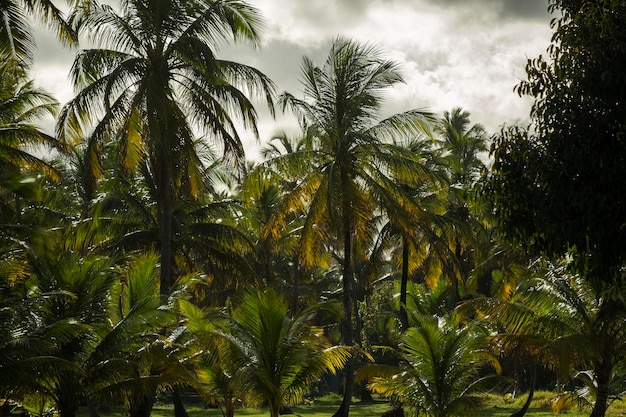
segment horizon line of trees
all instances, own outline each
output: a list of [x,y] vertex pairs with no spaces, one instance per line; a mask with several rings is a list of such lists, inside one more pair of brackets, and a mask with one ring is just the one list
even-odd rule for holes
[[[274,82],[255,68],[216,57],[216,46],[226,42],[259,43],[263,19],[255,8],[240,0],[122,0],[118,9],[90,0],[73,1],[67,18],[48,0],[2,3],[0,106],[0,411],[7,416],[16,405],[32,414],[74,417],[81,406],[97,417],[99,407],[121,403],[130,417],[149,417],[157,395],[171,394],[176,417],[186,417],[183,394],[191,390],[232,417],[239,402],[267,406],[272,417],[312,392],[324,374],[340,372],[342,402],[334,417],[348,417],[352,396],[385,395],[398,411],[437,417],[461,415],[480,409],[482,393],[495,387],[519,386],[530,394],[518,417],[527,411],[535,389],[555,387],[557,381],[569,381],[568,389],[555,393],[554,412],[585,403],[597,417],[625,393],[626,311],[623,282],[623,224],[617,215],[623,207],[618,182],[610,194],[599,179],[580,168],[580,151],[567,144],[572,136],[585,145],[595,134],[609,144],[597,170],[620,169],[624,126],[618,120],[625,92],[613,70],[617,47],[609,58],[601,52],[606,42],[617,46],[626,9],[600,1],[551,0],[551,9],[564,12],[555,24],[551,60],[528,61],[529,80],[521,83],[518,92],[536,98],[531,128],[504,127],[491,144],[492,167],[484,166],[489,134],[460,107],[440,115],[413,109],[381,119],[384,91],[403,80],[398,65],[373,46],[338,37],[321,65],[302,57],[302,96],[276,92]],[[94,47],[78,51],[69,76],[78,92],[63,108],[28,77],[35,44],[27,22],[36,16],[49,25],[63,43],[76,46],[83,35]],[[253,98],[261,98],[272,112],[290,110],[299,120],[301,132],[294,137],[279,132],[262,149],[262,162],[246,162],[237,120],[258,135]],[[55,135],[44,134],[36,124],[46,114],[57,118]],[[42,146],[55,150],[49,160],[35,156]],[[602,82],[610,85],[600,98],[595,97]],[[589,216],[587,202],[602,218]],[[587,130],[579,136],[572,126]]]

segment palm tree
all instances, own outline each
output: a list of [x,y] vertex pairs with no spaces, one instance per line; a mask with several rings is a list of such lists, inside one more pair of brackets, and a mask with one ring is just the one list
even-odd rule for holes
[[487,366],[499,371],[499,364],[495,356],[489,352],[484,329],[475,324],[459,325],[458,320],[451,316],[439,317],[427,315],[419,315],[415,317],[417,325],[410,328],[401,336],[400,360],[400,368],[387,367],[382,370],[388,374],[374,378],[370,386],[376,392],[397,398],[401,403],[414,409],[417,415],[436,417],[465,416],[468,411],[481,409],[481,395],[501,380],[500,376],[480,373]]
[[[296,313],[299,309],[299,300],[301,296],[301,280],[312,272],[300,263],[299,240],[303,222],[303,210],[293,210],[285,219],[286,226],[278,235],[266,232],[271,225],[273,216],[277,215],[283,200],[296,184],[288,178],[283,177],[279,168],[268,164],[260,164],[250,170],[243,182],[239,196],[247,210],[245,218],[256,242],[256,256],[259,274],[263,283],[277,290],[281,287],[291,292],[293,299],[291,312]],[[307,144],[306,137],[291,137],[284,133],[276,135],[260,149],[264,160],[275,160],[283,155],[305,151]],[[287,281],[287,277],[292,277],[292,282]]]
[[[116,278],[111,271],[113,259],[97,258],[82,258],[75,252],[66,251],[57,245],[50,248],[46,245],[29,248],[27,278],[28,298],[22,301],[29,306],[31,318],[26,320],[17,334],[26,334],[31,339],[40,339],[45,351],[40,347],[33,350],[26,349],[17,365],[24,376],[12,383],[24,383],[24,387],[19,387],[16,392],[27,390],[26,399],[30,395],[53,402],[62,416],[71,416],[75,414],[78,402],[86,391],[80,388],[80,381],[83,376],[82,359],[92,339],[90,332],[97,332],[97,328],[105,323],[108,298],[108,293]],[[59,233],[48,238],[61,237]]]
[[[58,104],[55,99],[48,94],[34,86],[33,81],[28,79],[28,74],[23,68],[10,65],[7,61],[1,61],[0,66],[0,167],[2,167],[2,184],[4,189],[20,191],[18,177],[28,171],[34,174],[41,173],[46,174],[53,178],[58,180],[58,172],[52,165],[35,155],[36,151],[41,150],[46,146],[60,148],[60,143],[53,137],[43,132],[35,123],[43,117],[56,115]],[[12,187],[11,179],[15,180]]]
[[78,9],[72,17],[96,44],[102,44],[104,48],[79,51],[71,71],[71,79],[80,93],[63,108],[57,127],[58,137],[67,142],[82,140],[86,126],[94,126],[86,147],[86,160],[94,181],[101,173],[101,149],[107,141],[116,141],[119,161],[124,169],[132,171],[144,162],[154,180],[161,256],[161,291],[166,295],[172,279],[172,209],[185,182],[185,189],[197,194],[201,180],[194,129],[202,130],[221,142],[225,154],[240,162],[244,152],[232,113],[240,117],[246,127],[251,127],[256,132],[256,112],[251,102],[238,87],[263,95],[271,105],[272,82],[252,67],[216,58],[215,51],[216,46],[231,39],[258,42],[260,19],[256,9],[239,0],[193,0],[151,1],[122,0],[120,13],[106,5],[92,4]]
[[468,296],[470,279],[485,249],[484,244],[489,238],[485,225],[485,214],[475,200],[473,190],[481,172],[485,167],[480,155],[487,150],[487,133],[481,124],[470,124],[470,113],[458,107],[446,112],[436,127],[439,147],[449,178],[448,206],[445,214],[446,226],[442,235],[443,245],[449,247],[449,251],[439,259],[445,273],[452,286],[453,307],[460,298]]
[[[423,169],[410,152],[392,144],[391,139],[416,135],[427,130],[430,114],[421,111],[413,110],[398,114],[381,121],[377,119],[382,106],[384,90],[403,80],[396,64],[382,58],[377,49],[344,39],[337,39],[333,44],[324,65],[318,68],[309,58],[304,58],[302,68],[305,99],[299,99],[286,92],[279,98],[283,108],[290,107],[299,117],[303,130],[312,141],[305,149],[270,160],[267,164],[276,164],[285,177],[296,179],[295,187],[283,201],[282,207],[267,229],[270,234],[276,235],[284,228],[287,214],[292,210],[308,209],[302,232],[301,254],[304,264],[310,264],[324,252],[332,237],[341,245],[343,274],[342,287],[343,314],[341,324],[342,341],[346,345],[353,345],[353,240],[367,233],[367,224],[378,202],[404,198],[387,174],[391,166],[396,173],[403,171],[407,177],[419,176]],[[337,416],[347,416],[353,388],[353,366],[349,364],[345,367],[344,397]]]
[[[199,272],[206,274],[206,288],[213,298],[231,287],[235,288],[255,274],[246,256],[253,251],[252,243],[241,229],[240,224],[243,210],[240,204],[231,198],[226,197],[203,185],[203,192],[195,199],[185,193],[181,194],[172,208],[173,231],[172,266],[175,276]],[[104,195],[93,215],[101,217],[95,222],[102,228],[107,227],[109,231],[109,239],[104,244],[107,250],[117,251],[142,250],[156,250],[159,244],[158,217],[154,202],[156,189],[153,178],[144,175],[129,177],[115,173],[106,180],[101,190]],[[219,167],[209,166],[202,175],[208,177],[218,171]],[[148,167],[142,166],[142,172],[149,171]]]
[[[124,403],[130,416],[143,417],[149,415],[155,389],[185,384],[194,380],[177,351],[176,332],[168,333],[162,330],[176,318],[171,310],[163,307],[158,289],[158,256],[151,254],[128,258],[128,262],[115,264],[122,259],[91,254],[83,255],[77,248],[54,245],[51,249],[44,247],[31,251],[27,298],[22,303],[31,309],[21,317],[26,319],[14,330],[14,334],[24,334],[17,340],[10,341],[3,346],[6,368],[20,377],[2,383],[2,389],[8,385],[13,398],[31,406],[38,403],[54,405],[62,417],[74,417],[80,404],[90,405]],[[59,234],[60,243],[65,243],[64,238]],[[14,351],[21,345],[22,352]]]
[[35,87],[23,68],[2,60],[0,65],[0,241],[2,262],[14,271],[4,276],[11,276],[26,265],[24,258],[25,251],[33,241],[43,237],[42,223],[25,216],[26,210],[41,200],[41,181],[36,178],[43,174],[48,180],[58,180],[59,172],[54,166],[36,155],[38,151],[55,148],[60,149],[56,140],[43,132],[36,124],[42,117],[56,114],[57,103],[50,95]]
[[288,306],[284,298],[269,289],[263,292],[253,291],[245,293],[239,305],[230,315],[228,334],[223,335],[229,343],[229,361],[240,374],[241,389],[256,398],[258,403],[264,403],[268,405],[271,417],[278,417],[280,409],[286,404],[301,401],[303,397],[324,372],[334,373],[344,365],[350,355],[350,350],[345,347],[333,346],[325,336],[322,328],[314,325],[312,321],[322,308],[323,304],[305,310],[291,317],[287,316]]
[[487,134],[483,126],[479,124],[470,125],[470,113],[457,106],[450,112],[445,112],[436,129],[440,135],[439,143],[441,148],[445,153],[449,162],[452,180],[452,184],[465,188],[472,185],[477,179],[484,165],[480,158],[480,154],[487,152],[486,138]]
[[596,396],[591,416],[596,417],[604,416],[610,400],[615,393],[613,389],[620,376],[616,371],[625,354],[624,313],[622,295],[615,294],[606,298],[598,297],[589,283],[578,276],[567,273],[565,263],[555,265],[540,259],[534,266],[534,276],[520,282],[508,296],[501,299],[483,297],[469,302],[469,306],[498,323],[504,329],[498,335],[493,337],[493,344],[506,353],[515,352],[523,354],[538,363],[557,371],[561,380],[568,381],[579,371],[583,382],[588,381],[593,383]]
[[432,148],[430,138],[422,137],[416,139],[412,139],[403,145],[415,155],[423,166],[427,167],[422,177],[412,178],[408,181],[400,175],[395,181],[398,188],[402,188],[411,199],[409,208],[401,204],[387,207],[387,222],[381,229],[376,250],[384,252],[395,247],[394,253],[400,252],[399,256],[393,256],[401,272],[400,285],[400,296],[399,315],[402,328],[406,329],[408,325],[407,300],[407,287],[409,280],[409,275],[417,272],[423,276],[425,282],[431,282],[428,261],[441,245],[436,245],[447,219],[443,216],[445,208],[443,195],[445,195],[448,188],[447,179],[442,169],[442,165],[436,150]]
[[[33,0],[25,1],[3,0],[0,4],[0,49],[0,60],[6,60],[14,65],[23,66],[29,64],[33,57],[35,42],[30,26],[29,21],[32,16],[36,17],[54,31],[61,42],[65,45],[76,45],[78,40],[76,31],[72,27],[71,23],[65,20],[62,10],[51,0]],[[66,2],[72,5],[80,2],[89,4],[92,0],[73,0]]]

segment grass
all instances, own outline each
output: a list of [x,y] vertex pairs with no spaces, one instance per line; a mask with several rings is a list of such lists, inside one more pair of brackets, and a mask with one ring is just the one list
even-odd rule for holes
[[[316,399],[307,405],[299,405],[291,407],[294,413],[292,417],[330,417],[337,409],[342,399],[337,395],[329,395]],[[514,400],[506,398],[500,395],[490,395],[483,410],[475,415],[482,417],[508,417],[522,406],[526,398],[525,394]],[[350,417],[379,417],[389,409],[389,402],[383,399],[378,399],[373,402],[361,402],[355,400],[350,409]],[[528,417],[555,417],[548,405],[549,401],[554,397],[554,393],[545,391],[535,393],[531,406],[526,415]],[[222,417],[219,409],[202,407],[195,405],[186,407],[189,417]],[[235,417],[268,417],[269,413],[266,409],[240,408],[236,412]],[[617,401],[612,404],[605,417],[626,417],[626,401]],[[173,405],[157,405],[153,408],[152,417],[173,417]],[[567,417],[586,417],[590,414],[590,410],[581,410],[571,409],[558,414]],[[101,412],[99,417],[124,417],[123,410],[114,408],[109,412]],[[77,417],[88,417],[87,411],[81,409]]]
[[[341,402],[341,397],[337,395],[326,395],[307,404],[298,405],[290,407],[293,412],[293,417],[328,417],[333,415]],[[350,409],[350,417],[379,417],[390,408],[387,400],[379,399],[372,402],[368,402],[364,403],[354,400]],[[189,407],[187,410],[189,417],[221,417],[220,409],[193,407]],[[269,411],[266,409],[242,408],[238,408],[234,417],[269,417]],[[173,417],[173,406],[160,406],[155,406],[152,413],[152,417]],[[113,416],[101,415],[101,417],[119,417],[119,415]]]
[[[579,409],[573,404],[571,408],[562,411],[558,414],[553,413],[550,408],[549,404],[555,396],[555,392],[545,391],[539,391],[534,394],[529,410],[526,414],[527,417],[553,417],[556,415],[570,417],[588,417],[592,409]],[[480,417],[509,417],[513,412],[518,410],[522,407],[526,400],[526,395],[523,395],[513,400],[499,395],[489,395],[486,407],[480,413]],[[605,417],[619,417],[626,416],[626,403],[622,401],[615,401],[609,408]]]

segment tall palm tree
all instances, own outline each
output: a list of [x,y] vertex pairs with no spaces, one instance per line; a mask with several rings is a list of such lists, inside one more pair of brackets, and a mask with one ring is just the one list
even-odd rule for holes
[[442,155],[450,183],[447,209],[445,215],[447,222],[443,239],[450,250],[441,260],[445,274],[452,285],[454,304],[463,296],[467,296],[470,278],[482,256],[483,244],[489,240],[488,232],[485,227],[485,215],[475,200],[473,189],[485,165],[481,158],[487,150],[487,133],[481,124],[471,124],[470,113],[456,106],[451,112],[446,111],[436,127],[439,149]]
[[488,152],[486,140],[487,134],[483,126],[479,124],[470,125],[470,113],[457,106],[451,112],[445,111],[443,117],[439,122],[436,128],[439,134],[439,143],[442,150],[446,153],[452,177],[452,183],[462,187],[470,186],[477,180],[481,170],[485,167],[480,158],[480,154]]
[[[267,227],[271,227],[271,221],[281,207],[282,201],[289,192],[293,190],[295,183],[289,178],[283,177],[279,167],[263,164],[254,167],[246,176],[239,196],[247,210],[246,218],[250,221],[249,226],[256,242],[257,260],[262,281],[267,285],[273,284],[273,288],[277,289],[281,286],[286,289],[290,290],[293,298],[292,312],[296,313],[299,309],[299,301],[301,294],[301,280],[311,271],[307,270],[305,265],[301,265],[298,243],[303,222],[303,210],[293,210],[285,220],[286,227],[282,229],[278,235],[266,232]],[[307,144],[306,137],[291,137],[284,133],[277,134],[265,145],[261,149],[261,154],[265,160],[276,160],[279,156],[305,151]],[[276,280],[282,277],[281,282]],[[289,276],[292,280],[288,281]]]
[[43,132],[37,123],[42,117],[56,114],[58,104],[51,96],[34,86],[23,66],[14,66],[5,60],[0,60],[0,245],[2,249],[0,256],[6,264],[14,268],[20,268],[26,264],[22,258],[26,249],[24,245],[42,237],[41,222],[26,217],[24,209],[41,199],[41,180],[36,179],[43,174],[47,179],[58,180],[59,172],[54,166],[37,155],[38,151],[55,148],[60,149],[58,142],[52,137]]
[[409,182],[401,175],[395,179],[397,187],[402,188],[411,198],[411,204],[408,209],[402,204],[387,207],[387,223],[382,227],[378,240],[378,251],[386,251],[394,247],[400,249],[393,252],[400,252],[400,256],[394,256],[401,272],[400,284],[400,300],[399,313],[401,325],[405,330],[408,326],[408,314],[406,309],[409,274],[419,272],[423,276],[425,281],[429,281],[428,259],[434,257],[432,253],[437,251],[438,245],[436,244],[446,219],[442,215],[445,209],[443,196],[449,187],[436,150],[432,148],[432,142],[427,137],[413,138],[403,145],[414,154],[424,166],[428,168],[420,178],[411,178]]
[[[406,198],[389,177],[389,166],[408,177],[418,176],[424,171],[410,152],[394,145],[391,140],[398,137],[410,137],[428,130],[429,113],[413,110],[394,115],[382,121],[378,119],[385,89],[401,82],[402,78],[395,63],[384,59],[375,48],[340,38],[333,43],[323,67],[317,67],[308,57],[303,58],[302,73],[305,97],[301,99],[284,92],[279,99],[283,109],[290,107],[300,119],[303,131],[308,132],[312,144],[301,151],[282,156],[269,162],[278,164],[284,175],[297,178],[296,186],[284,200],[282,214],[276,216],[268,232],[277,234],[284,227],[286,215],[290,209],[307,208],[308,212],[302,232],[302,256],[305,263],[310,263],[324,252],[331,236],[341,245],[343,274],[342,287],[343,316],[341,322],[341,332],[344,345],[352,345],[354,340],[353,323],[353,240],[367,233],[367,224],[378,202]],[[337,416],[347,417],[353,389],[353,366],[349,363],[345,368],[344,397]]]
[[108,5],[92,4],[78,9],[72,17],[101,49],[81,50],[76,58],[70,73],[73,83],[80,91],[62,110],[57,127],[58,137],[67,142],[82,140],[87,126],[93,127],[86,148],[86,160],[94,181],[101,173],[101,149],[106,141],[116,141],[119,161],[125,169],[132,171],[144,161],[156,187],[161,263],[161,291],[166,295],[172,278],[172,209],[185,182],[185,188],[193,193],[199,190],[200,172],[194,130],[200,130],[216,139],[224,149],[224,153],[240,163],[244,152],[233,116],[237,116],[256,133],[256,112],[250,100],[240,88],[263,96],[271,104],[272,82],[261,73],[252,67],[216,58],[217,45],[232,39],[258,43],[261,20],[256,9],[239,0],[170,0],[122,0],[119,13]]

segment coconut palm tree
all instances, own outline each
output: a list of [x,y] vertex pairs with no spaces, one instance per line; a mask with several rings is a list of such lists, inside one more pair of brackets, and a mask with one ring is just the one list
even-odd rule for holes
[[555,370],[563,381],[571,380],[577,374],[581,376],[580,381],[593,383],[596,396],[591,415],[595,417],[604,416],[610,400],[620,391],[613,391],[620,386],[614,382],[621,380],[618,370],[626,352],[624,324],[625,320],[622,295],[617,294],[604,298],[597,296],[590,284],[579,276],[567,273],[566,262],[555,264],[540,259],[533,266],[533,277],[520,281],[508,296],[501,299],[483,297],[469,302],[468,306],[496,321],[504,329],[498,335],[493,337],[493,344],[506,353],[515,352],[529,357],[537,363]]
[[[295,183],[282,175],[279,168],[270,164],[262,164],[254,167],[246,174],[239,196],[247,210],[245,219],[256,243],[256,259],[258,263],[258,273],[262,278],[262,282],[277,290],[288,290],[293,298],[292,310],[295,314],[299,309],[299,301],[301,297],[301,283],[313,272],[300,262],[299,243],[304,211],[294,209],[285,220],[286,227],[277,235],[268,233],[266,229],[272,225],[272,217],[278,214],[283,200],[294,187]],[[284,133],[276,134],[266,145],[261,148],[261,154],[266,161],[275,160],[283,155],[305,151],[307,144],[306,137],[291,137]]]
[[[409,140],[403,146],[410,150],[427,169],[422,177],[407,180],[400,175],[395,181],[398,188],[402,188],[411,199],[409,208],[401,204],[386,207],[386,224],[381,228],[376,250],[384,252],[392,249],[394,254],[394,264],[398,266],[401,272],[400,283],[400,296],[399,315],[402,328],[406,329],[408,325],[408,315],[406,307],[407,299],[407,287],[410,274],[419,273],[425,282],[431,282],[428,260],[435,257],[435,253],[440,246],[436,244],[447,220],[443,215],[445,209],[444,200],[448,185],[441,161],[429,138],[421,137]],[[439,270],[434,274],[440,274]]]
[[[29,64],[32,59],[35,48],[35,40],[30,25],[30,21],[34,16],[54,31],[59,39],[65,46],[76,45],[78,40],[77,34],[71,24],[64,17],[63,11],[52,0],[31,0],[25,1],[3,0],[0,4],[0,49],[0,60],[6,60],[12,63],[21,66]],[[90,3],[92,0],[74,0],[66,2],[70,5],[76,5],[76,3]]]
[[415,414],[435,417],[466,416],[468,411],[481,409],[481,394],[502,380],[498,375],[480,373],[489,367],[499,372],[499,364],[496,358],[488,349],[485,330],[476,324],[459,325],[458,321],[452,316],[439,317],[427,315],[415,315],[416,326],[410,328],[401,336],[399,368],[386,367],[379,370],[388,374],[374,378],[369,386],[376,392],[396,398],[402,404],[415,410]]
[[[208,289],[215,295],[231,287],[236,288],[247,277],[253,276],[253,268],[245,257],[253,250],[253,246],[238,224],[242,215],[242,208],[238,202],[215,191],[208,185],[203,184],[201,196],[194,198],[182,192],[172,209],[173,230],[172,267],[175,275],[183,275],[198,272],[206,273]],[[156,250],[159,246],[158,215],[154,202],[156,200],[154,179],[148,175],[141,175],[128,177],[117,172],[108,177],[101,189],[104,196],[100,201],[100,206],[94,214],[99,217],[98,224],[109,229],[109,239],[103,245],[109,250]],[[210,166],[202,172],[205,177],[213,175],[219,170],[219,166]],[[149,172],[149,168],[145,165],[139,169],[144,173]]]
[[34,86],[23,67],[11,65],[7,60],[0,60],[0,243],[3,268],[10,269],[2,275],[7,278],[15,275],[24,277],[20,271],[26,266],[25,253],[32,241],[43,238],[44,229],[40,227],[43,223],[25,215],[26,210],[41,200],[41,180],[36,178],[42,175],[49,180],[58,180],[59,172],[53,165],[36,155],[38,151],[55,148],[59,149],[58,142],[52,137],[44,133],[36,123],[43,117],[56,114],[57,102],[48,94]]
[[117,158],[124,169],[131,171],[144,164],[154,179],[161,260],[161,290],[166,295],[172,279],[172,210],[182,189],[195,193],[199,190],[201,166],[197,153],[195,129],[218,141],[226,154],[239,163],[244,153],[234,118],[238,117],[256,133],[256,112],[250,100],[240,89],[260,94],[271,104],[272,82],[252,67],[216,58],[216,47],[227,40],[243,40],[258,44],[260,19],[256,9],[239,0],[186,1],[136,0],[122,0],[119,13],[108,5],[92,4],[78,8],[72,18],[99,48],[79,51],[71,71],[72,82],[79,92],[62,110],[57,127],[58,137],[67,142],[83,140],[87,128],[92,128],[86,147],[86,161],[94,181],[101,173],[101,150],[108,140],[117,144]]
[[55,116],[58,109],[58,103],[52,96],[40,89],[35,87],[33,81],[28,78],[28,72],[22,68],[13,66],[6,61],[0,61],[0,160],[3,166],[10,165],[17,167],[24,165],[49,173],[53,171],[51,166],[29,152],[37,150],[37,146],[60,146],[59,142],[51,136],[43,132],[35,123],[46,116]]
[[303,397],[324,372],[334,373],[344,365],[351,353],[347,347],[333,346],[325,336],[322,328],[314,325],[312,321],[325,305],[320,304],[289,317],[287,301],[272,290],[261,291],[250,291],[244,294],[241,302],[231,314],[227,334],[223,335],[229,344],[227,362],[234,364],[240,375],[238,379],[242,390],[255,398],[259,404],[264,403],[268,405],[271,417],[278,417],[280,409],[287,404],[301,401]]
[[448,160],[453,184],[465,188],[473,184],[484,167],[484,163],[480,158],[480,154],[488,152],[486,140],[487,134],[483,126],[479,124],[470,125],[470,113],[457,106],[450,112],[446,111],[436,127],[439,137],[438,141]]
[[[19,338],[3,344],[4,367],[8,372],[15,372],[17,377],[3,382],[2,388],[13,394],[7,397],[28,405],[46,404],[57,409],[61,416],[74,416],[81,404],[96,405],[124,404],[130,417],[144,417],[149,416],[156,388],[169,388],[194,382],[195,378],[185,365],[184,357],[194,356],[188,350],[182,352],[178,340],[182,332],[164,330],[176,320],[171,308],[164,308],[158,288],[159,275],[157,254],[147,254],[129,258],[124,262],[119,258],[83,253],[70,245],[66,247],[55,245],[51,248],[44,247],[30,250],[27,290],[28,295],[19,311],[29,308],[22,317],[22,323],[12,329]],[[57,243],[66,244],[64,237],[59,233]]]
[[[30,380],[24,385],[28,391],[24,397],[29,402],[29,395],[35,395],[42,401],[50,401],[58,408],[60,415],[73,416],[85,391],[79,388],[82,371],[80,364],[85,347],[90,341],[89,333],[105,322],[109,291],[116,277],[111,271],[113,260],[92,258],[81,259],[79,255],[56,245],[51,248],[47,245],[28,248],[27,278],[28,298],[23,301],[30,309],[31,319],[27,319],[22,325],[22,331],[14,334],[27,334],[32,340],[38,336],[46,350],[41,352],[41,347],[24,355],[21,359],[18,366],[24,376],[13,383],[22,381],[30,375]],[[51,329],[63,329],[61,334]],[[59,232],[54,237],[60,237]]]
[[19,181],[27,179],[23,176],[27,174],[46,174],[54,179],[58,179],[58,172],[53,166],[36,155],[36,151],[48,148],[60,148],[59,142],[53,137],[43,132],[35,123],[47,116],[55,116],[59,105],[56,100],[48,94],[34,86],[33,81],[28,79],[28,73],[21,67],[16,67],[5,61],[0,61],[0,165],[2,172],[0,176],[0,185],[3,190],[26,194],[32,194],[32,189],[28,188],[29,181]]
[[[413,136],[428,130],[429,114],[422,111],[412,110],[379,120],[385,89],[403,81],[396,64],[383,58],[375,48],[340,38],[335,41],[323,66],[319,67],[305,56],[302,67],[305,98],[300,99],[289,93],[281,94],[280,101],[283,109],[290,107],[299,118],[304,132],[311,142],[304,150],[271,159],[267,164],[276,164],[285,177],[294,179],[295,187],[284,200],[278,215],[274,216],[266,232],[277,236],[285,225],[287,215],[293,210],[307,210],[307,216],[302,230],[301,257],[304,264],[311,264],[327,251],[326,247],[333,239],[341,248],[343,274],[342,285],[343,316],[341,322],[342,341],[346,345],[353,344],[353,241],[367,232],[367,224],[379,201],[405,198],[389,177],[389,166],[409,177],[423,173],[423,166],[417,163],[411,153],[393,144],[392,138]],[[353,387],[353,367],[349,364],[345,368],[344,398],[337,415],[347,417]]]
[[481,172],[485,167],[480,155],[487,151],[487,133],[481,124],[471,124],[469,112],[457,107],[450,112],[446,111],[435,128],[438,146],[444,165],[449,177],[448,201],[445,216],[447,226],[443,230],[442,239],[444,247],[449,247],[448,253],[440,253],[440,261],[444,274],[452,285],[452,307],[460,299],[468,296],[473,290],[470,286],[470,279],[486,248],[484,244],[489,241],[489,234],[485,227],[485,214],[475,200],[473,190]]

